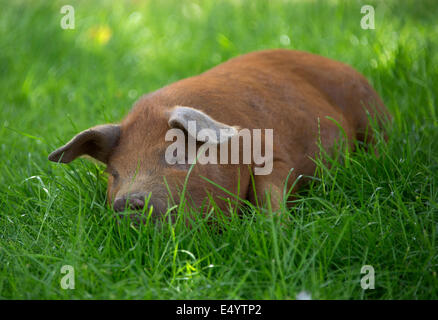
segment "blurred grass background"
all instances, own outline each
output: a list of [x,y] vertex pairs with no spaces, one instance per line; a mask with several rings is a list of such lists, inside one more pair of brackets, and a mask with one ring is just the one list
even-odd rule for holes
[[[294,298],[304,289],[315,298],[437,298],[437,184],[438,134],[437,130],[438,34],[436,1],[182,1],[8,1],[0,0],[0,145],[1,157],[0,180],[0,298]],[[331,171],[320,168],[322,182],[309,185],[293,212],[296,229],[282,231],[276,221],[267,218],[235,220],[230,228],[221,235],[211,233],[202,221],[197,229],[189,230],[179,227],[160,230],[150,226],[135,231],[127,225],[116,226],[105,203],[105,178],[100,167],[82,160],[65,167],[47,162],[47,154],[79,131],[100,123],[117,122],[129,111],[134,101],[142,95],[179,79],[200,73],[236,55],[267,48],[288,48],[309,51],[348,63],[368,77],[395,117],[388,146],[381,145],[383,157],[379,160],[365,153],[356,153],[352,166],[346,168],[340,164]],[[376,290],[363,291],[360,287],[360,266],[371,263],[377,270]],[[66,263],[76,266],[76,290],[60,290],[60,267]],[[360,29],[361,7],[369,3],[375,7],[375,30]],[[62,30],[60,8],[67,3],[75,8],[75,30]]]

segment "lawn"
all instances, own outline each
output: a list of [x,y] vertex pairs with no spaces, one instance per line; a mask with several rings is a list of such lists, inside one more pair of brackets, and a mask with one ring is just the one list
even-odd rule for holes
[[[0,144],[1,156],[0,179],[0,299],[295,299],[299,293],[311,295],[312,299],[438,299],[438,238],[438,33],[436,1],[153,1],[0,1]],[[293,207],[274,217],[261,208],[247,208],[245,214],[226,220],[213,217],[215,228],[201,217],[188,229],[183,223],[133,226],[126,220],[118,224],[106,202],[106,175],[103,166],[81,159],[65,166],[47,161],[47,155],[80,131],[97,124],[122,120],[139,96],[175,81],[198,73],[240,54],[265,48],[288,48],[308,51],[348,63],[365,75],[380,94],[394,118],[387,143],[380,139],[376,146],[380,156],[362,149],[335,159],[317,159],[318,169],[313,180],[299,192]],[[361,29],[361,6],[371,3],[375,9],[375,29]],[[71,4],[75,10],[75,30],[61,29],[61,6]],[[375,289],[361,288],[361,267],[371,265],[375,273]],[[74,267],[75,288],[64,290],[60,284],[64,264]],[[331,161],[331,169],[324,166]]]

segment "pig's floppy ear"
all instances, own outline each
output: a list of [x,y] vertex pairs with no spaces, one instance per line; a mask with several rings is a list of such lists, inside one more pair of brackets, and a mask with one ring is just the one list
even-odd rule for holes
[[[176,106],[171,112],[168,122],[169,126],[173,128],[183,128],[193,137],[199,141],[205,141],[207,140],[205,135],[197,135],[201,130],[210,129],[212,134],[209,137],[208,141],[214,143],[223,143],[238,133],[238,127],[225,124],[215,120],[203,112],[190,107],[180,106]],[[196,132],[193,133],[189,125],[189,121],[193,121],[196,125]]]
[[110,153],[119,140],[120,134],[120,126],[118,125],[106,124],[108,125],[99,125],[81,132],[77,135],[65,145],[51,153],[48,158],[51,161],[55,162],[68,163],[72,161],[76,158],[82,155],[88,155],[106,164]]

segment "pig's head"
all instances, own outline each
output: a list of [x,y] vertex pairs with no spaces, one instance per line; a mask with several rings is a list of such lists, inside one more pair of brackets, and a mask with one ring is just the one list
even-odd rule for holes
[[[149,205],[153,207],[154,216],[164,214],[168,209],[168,204],[177,204],[191,165],[186,162],[173,164],[166,160],[166,150],[174,142],[165,140],[166,134],[171,129],[179,129],[183,132],[186,144],[189,136],[188,121],[196,121],[196,131],[208,128],[218,132],[222,129],[227,129],[232,133],[236,131],[233,127],[217,121],[208,115],[194,108],[177,106],[172,108],[144,107],[135,108],[120,124],[110,124],[95,126],[78,134],[66,144],[49,155],[49,160],[56,162],[68,163],[80,156],[86,155],[96,159],[106,165],[108,174],[108,201],[118,213],[128,208],[137,211],[143,211],[146,199],[150,193]],[[245,197],[249,176],[248,169],[243,166],[232,165],[210,164],[202,165],[196,162],[187,181],[185,192],[192,205],[201,206],[211,194],[214,198],[226,196],[219,189],[203,178],[207,178],[233,193]],[[213,143],[221,144],[225,141],[219,140],[212,139]],[[225,204],[222,200],[217,203],[224,208]],[[204,142],[197,140],[197,148]]]

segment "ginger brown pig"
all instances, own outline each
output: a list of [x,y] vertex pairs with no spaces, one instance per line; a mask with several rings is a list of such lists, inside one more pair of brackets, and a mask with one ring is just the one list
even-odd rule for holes
[[[235,194],[256,204],[270,199],[273,210],[277,210],[281,202],[288,173],[287,190],[291,187],[299,175],[310,176],[314,174],[315,164],[312,160],[319,152],[318,142],[328,151],[340,136],[340,125],[350,146],[355,139],[368,143],[373,142],[369,121],[369,117],[383,121],[391,118],[380,97],[361,74],[345,64],[317,55],[299,51],[278,49],[254,52],[234,58],[199,75],[178,81],[141,97],[135,104],[131,112],[118,124],[106,124],[93,127],[78,134],[69,142],[49,155],[49,161],[68,163],[82,155],[90,156],[107,165],[108,179],[108,201],[116,211],[123,211],[128,207],[132,210],[141,211],[145,205],[145,199],[151,192],[149,206],[153,206],[154,216],[166,213],[170,199],[177,202],[191,164],[184,163],[187,153],[175,163],[169,163],[166,157],[166,150],[175,142],[165,138],[170,129],[178,129],[185,134],[185,143],[190,138],[195,139],[195,147],[198,152],[204,143],[210,145],[227,143],[243,129],[261,129],[261,150],[272,149],[272,155],[265,157],[261,163],[250,156],[244,164],[245,153],[243,140],[238,150],[239,163],[223,161],[218,163],[194,164],[187,181],[186,192],[187,198],[195,208],[207,203],[209,194],[226,213],[229,209],[226,198],[235,199]],[[204,128],[217,133],[228,129],[229,137],[216,139],[211,136],[207,139],[199,134]],[[228,146],[211,156],[230,160],[232,151]],[[272,169],[267,173],[254,175],[255,193],[250,178],[256,169],[263,167]],[[267,129],[272,129],[272,142],[263,138]],[[196,123],[195,131],[189,129],[189,123]],[[208,181],[212,181],[229,192],[224,191]],[[294,191],[302,184],[296,183]]]

